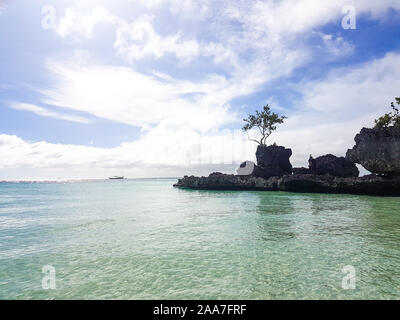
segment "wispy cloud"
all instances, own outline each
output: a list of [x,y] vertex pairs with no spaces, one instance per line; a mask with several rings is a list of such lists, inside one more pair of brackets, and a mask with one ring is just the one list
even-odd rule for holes
[[16,110],[23,111],[31,112],[40,116],[56,119],[61,120],[76,122],[83,123],[90,123],[89,119],[83,117],[71,115],[55,112],[45,108],[31,104],[16,102],[14,102],[9,104],[10,107]]
[[246,86],[239,92],[223,77],[214,75],[203,81],[197,82],[161,77],[154,75],[146,75],[136,72],[133,68],[93,65],[86,61],[78,62],[74,61],[54,62],[48,62],[48,67],[56,77],[54,85],[40,91],[44,97],[44,103],[74,110],[87,112],[98,117],[128,124],[146,129],[161,123],[174,127],[179,126],[188,126],[197,130],[204,131],[219,127],[235,120],[234,114],[228,111],[227,101],[246,90]]

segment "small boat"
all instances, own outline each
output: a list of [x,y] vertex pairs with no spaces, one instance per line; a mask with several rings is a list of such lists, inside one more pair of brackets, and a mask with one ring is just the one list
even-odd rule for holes
[[112,176],[114,177],[109,177],[109,179],[114,180],[121,180],[125,178],[122,176]]

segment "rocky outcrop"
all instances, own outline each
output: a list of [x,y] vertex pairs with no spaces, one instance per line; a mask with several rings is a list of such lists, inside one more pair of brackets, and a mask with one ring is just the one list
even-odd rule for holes
[[257,166],[255,167],[253,175],[257,177],[261,177],[267,179],[271,177],[279,177],[288,174],[292,174],[292,166],[289,160],[292,154],[292,150],[281,146],[271,145],[273,146],[258,146],[256,153],[257,162]]
[[360,164],[369,171],[376,174],[391,175],[400,175],[400,128],[391,127],[386,129],[380,129],[376,128],[372,129],[363,128],[360,133],[356,135],[355,139],[356,145],[351,149],[347,151],[346,158],[351,162]]
[[271,178],[267,180],[259,177],[249,176],[244,176],[230,175],[219,173],[213,173],[206,177],[202,177],[186,176],[183,178],[178,180],[177,184],[174,185],[174,187],[182,187],[191,189],[208,190],[255,190],[272,191],[277,190],[277,177]]
[[368,195],[387,196],[400,196],[400,177],[391,178],[372,175],[354,178],[335,177],[328,175],[311,175],[295,175],[282,177],[278,182],[278,189],[281,191],[297,192],[312,193],[325,193],[348,194]]
[[184,188],[206,190],[250,190],[273,191],[301,192],[314,193],[334,193],[357,194],[389,196],[400,196],[400,177],[383,177],[372,175],[362,177],[352,178],[334,177],[330,175],[298,174],[281,176],[280,178],[276,177],[265,179],[258,177],[243,177],[218,173],[214,173],[207,177],[190,177],[186,176],[173,186]]
[[[355,138],[356,146],[347,152],[346,157],[339,157],[329,154],[315,159],[310,156],[309,163],[309,168],[292,168],[289,160],[292,154],[292,150],[277,146],[259,146],[256,153],[257,165],[252,164],[253,172],[248,175],[228,175],[220,173],[214,173],[207,177],[186,176],[178,181],[174,186],[184,188],[206,190],[250,190],[316,193],[336,193],[391,196],[400,196],[400,129],[391,128],[387,129],[369,129],[363,128]],[[359,172],[355,163],[359,163],[374,174],[358,178]],[[249,163],[245,162],[240,168],[246,168]]]
[[323,175],[328,174],[335,177],[359,177],[359,171],[355,164],[347,160],[343,157],[337,157],[331,154],[329,154],[313,159],[310,155],[309,164],[309,172],[313,174],[319,175]]

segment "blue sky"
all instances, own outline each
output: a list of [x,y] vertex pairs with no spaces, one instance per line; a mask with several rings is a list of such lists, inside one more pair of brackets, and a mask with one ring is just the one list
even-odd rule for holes
[[[296,166],[306,165],[309,153],[316,156],[328,153],[342,155],[354,145],[353,138],[362,126],[371,126],[375,118],[386,111],[395,96],[399,96],[400,80],[400,3],[394,0],[368,1],[332,1],[298,0],[266,1],[123,0],[114,5],[107,1],[11,1],[0,1],[0,149],[3,156],[0,160],[0,179],[102,178],[112,174],[123,174],[129,177],[176,176],[187,174],[205,174],[213,170],[232,172],[240,161],[254,158],[255,147],[239,131],[242,118],[267,103],[277,112],[288,116],[288,120],[269,139],[293,149],[292,163]],[[342,8],[349,4],[355,9],[356,29],[344,29],[341,24],[348,12]]]

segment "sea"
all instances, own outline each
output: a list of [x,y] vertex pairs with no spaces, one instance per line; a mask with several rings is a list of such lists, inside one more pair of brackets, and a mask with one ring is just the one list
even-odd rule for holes
[[139,179],[135,180],[110,180],[21,183],[9,182],[0,183],[0,299],[256,299],[400,299],[400,198],[326,194],[309,194],[278,192],[200,191],[179,189],[172,186],[178,179]]

